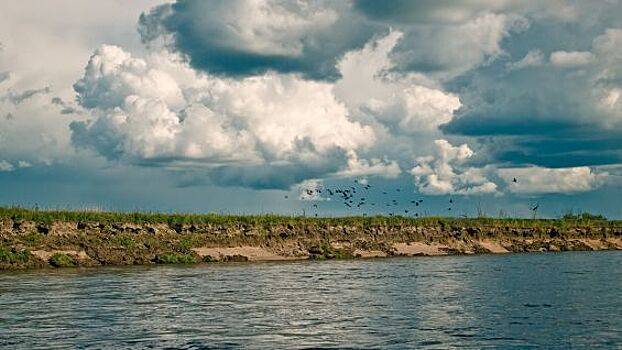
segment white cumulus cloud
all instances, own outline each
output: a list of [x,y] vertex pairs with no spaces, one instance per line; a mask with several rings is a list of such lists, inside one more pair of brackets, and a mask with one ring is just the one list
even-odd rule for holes
[[574,67],[578,67],[582,66],[587,65],[594,61],[594,56],[591,52],[587,51],[556,51],[551,53],[550,57],[550,61],[554,66],[566,68]]
[[509,192],[524,194],[572,193],[589,191],[601,186],[608,175],[605,173],[594,173],[591,168],[586,166],[565,168],[546,168],[534,166],[531,167],[498,169],[498,174],[508,185]]
[[270,73],[238,80],[214,77],[196,72],[172,55],[163,54],[149,59],[135,58],[120,48],[112,46],[103,46],[93,54],[83,76],[75,85],[79,103],[91,112],[91,122],[76,122],[72,124],[74,144],[90,147],[110,159],[121,159],[136,163],[157,162],[168,165],[172,160],[191,161],[200,166],[238,165],[275,166],[298,164],[324,164],[327,173],[344,170],[347,165],[347,155],[373,144],[375,137],[373,129],[358,122],[350,120],[347,108],[333,96],[331,83],[304,80],[295,75]]
[[453,146],[446,140],[440,139],[435,141],[435,151],[434,155],[417,158],[417,165],[410,171],[414,179],[415,184],[421,193],[432,195],[457,194],[467,195],[472,194],[494,193],[497,189],[497,185],[489,180],[484,172],[484,169],[465,166],[465,162],[475,154],[466,143],[459,146]]

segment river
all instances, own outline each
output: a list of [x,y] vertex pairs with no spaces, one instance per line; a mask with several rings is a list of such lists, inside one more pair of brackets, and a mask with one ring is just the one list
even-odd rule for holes
[[0,349],[70,348],[116,349],[129,348],[235,349],[314,348],[504,348],[622,348],[622,252],[612,251],[375,259],[338,261],[223,264],[192,266],[169,266],[48,270],[0,273]]

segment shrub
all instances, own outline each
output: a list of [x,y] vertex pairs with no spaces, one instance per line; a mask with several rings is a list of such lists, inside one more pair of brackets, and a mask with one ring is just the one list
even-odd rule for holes
[[154,262],[158,264],[192,264],[197,262],[196,256],[192,254],[185,254],[181,253],[167,252],[168,253],[163,253],[156,256]]

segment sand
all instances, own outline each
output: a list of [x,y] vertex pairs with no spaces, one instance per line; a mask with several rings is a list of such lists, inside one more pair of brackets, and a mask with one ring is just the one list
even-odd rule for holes
[[476,241],[476,243],[480,245],[483,248],[487,250],[491,253],[502,254],[511,252],[498,242],[494,241],[481,240],[483,241]]
[[447,246],[438,244],[431,243],[431,244],[420,242],[411,242],[409,243],[396,243],[392,245],[393,248],[398,255],[406,255],[410,256],[417,255],[424,255],[431,256],[442,255],[446,255],[447,253],[441,249],[445,248],[449,248]]
[[201,257],[210,256],[215,259],[219,260],[229,256],[244,256],[250,261],[277,261],[301,259],[307,257],[296,257],[280,255],[274,253],[262,247],[241,246],[239,247],[227,247],[207,248],[209,247],[194,248],[193,251],[197,253]]

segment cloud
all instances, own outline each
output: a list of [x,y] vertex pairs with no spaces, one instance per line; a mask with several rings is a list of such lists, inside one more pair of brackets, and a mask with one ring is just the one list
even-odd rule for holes
[[11,77],[11,73],[8,71],[3,71],[5,72],[0,72],[0,84],[1,84],[6,81],[8,81]]
[[[588,167],[554,168],[545,168],[533,166],[531,167],[498,169],[498,175],[508,184],[508,190],[513,193],[524,194],[533,194],[572,193],[590,191],[604,184],[604,180],[608,177],[608,173],[595,173]],[[517,178],[517,182],[512,181]]]
[[564,51],[556,51],[550,54],[550,60],[551,64],[555,66],[564,68],[577,67],[587,65],[594,61],[594,56],[591,52],[583,51],[574,51],[570,52]]
[[396,178],[400,175],[402,171],[397,162],[384,159],[374,158],[369,160],[365,159],[359,159],[355,152],[351,151],[348,154],[347,168],[335,175],[342,177],[376,176],[388,178]]
[[30,162],[22,160],[19,160],[17,164],[18,168],[28,168],[32,166],[32,164]]
[[353,113],[355,118],[362,120],[372,120],[390,129],[391,133],[396,134],[414,135],[428,133],[436,131],[438,126],[451,120],[454,111],[461,106],[459,98],[440,89],[426,86],[431,84],[420,77],[398,74],[390,74],[390,70],[394,68],[395,64],[390,57],[392,50],[403,37],[403,32],[393,31],[387,35],[369,42],[362,49],[349,52],[337,64],[342,77],[335,84],[334,90],[337,98],[343,101]]
[[45,87],[41,88],[35,89],[30,89],[18,92],[11,90],[7,93],[2,96],[0,96],[0,100],[6,100],[14,104],[19,104],[39,94],[47,94],[51,91],[50,87]]
[[185,173],[194,182],[201,182],[201,175],[219,185],[261,188],[286,188],[305,180],[332,177],[373,176],[395,178],[402,172],[400,162],[410,164],[419,151],[438,132],[438,126],[450,120],[460,105],[459,97],[445,92],[420,76],[390,73],[394,64],[389,55],[403,34],[397,30],[367,43],[363,48],[347,53],[336,66],[342,78],[334,82],[306,80],[294,74],[272,72],[250,77],[224,77],[206,74],[185,62],[176,54],[156,50],[144,59],[135,57],[116,46],[101,46],[91,57],[82,78],[74,84],[80,106],[89,110],[91,121],[78,121],[71,124],[73,145],[91,149],[109,159],[140,165],[154,165]]
[[463,4],[423,1],[406,2],[402,1],[394,2],[389,6],[376,2],[356,1],[352,4],[348,2],[318,0],[314,1],[283,2],[276,0],[250,1],[246,0],[218,1],[179,0],[173,3],[158,6],[140,16],[139,31],[144,42],[153,45],[165,44],[172,51],[179,52],[188,58],[192,66],[211,74],[230,76],[251,76],[273,71],[284,73],[300,73],[308,79],[336,80],[340,75],[335,66],[342,56],[353,50],[359,49],[374,37],[385,35],[392,28],[405,34],[392,53],[396,63],[395,69],[401,71],[417,71],[442,79],[450,79],[503,54],[500,42],[513,32],[521,32],[528,24],[524,14],[544,13],[562,1],[556,1],[548,6],[524,6],[515,1],[497,2],[479,1]]
[[[68,158],[72,152],[63,139],[63,135],[68,135],[66,122],[55,118],[59,115],[50,109],[48,95],[51,91],[51,87],[37,88],[17,88],[15,84],[24,85],[18,78],[8,84],[4,84],[0,89],[0,146],[2,157],[11,161],[10,168],[6,163],[6,159],[3,168],[8,169],[22,168],[24,164],[48,164],[54,160],[61,158]],[[14,159],[22,159],[22,161],[13,162]],[[37,84],[40,82],[36,81],[31,84]]]
[[164,4],[142,14],[139,21],[139,30],[143,41],[149,43],[159,39],[166,41],[174,50],[187,55],[192,66],[213,74],[233,76],[245,76],[261,74],[271,71],[287,73],[298,72],[308,77],[324,79],[333,79],[337,77],[335,63],[345,52],[361,46],[377,33],[378,25],[362,21],[359,15],[351,10],[348,2],[328,1],[310,1],[288,2],[270,0],[254,1],[240,0],[214,1],[180,0],[172,4]]
[[385,2],[373,0],[355,0],[355,7],[370,18],[396,23],[441,24],[461,24],[487,13],[513,12],[523,14],[535,15],[541,17],[570,20],[576,17],[576,9],[565,1],[561,0],[550,0],[545,3],[541,2],[514,0],[482,0],[460,1],[416,0],[396,0],[389,2]]
[[[93,121],[72,123],[72,139],[75,145],[90,148],[110,159],[120,159],[138,164],[150,163],[155,165],[172,166],[207,167],[218,182],[238,181],[247,185],[263,187],[286,187],[309,178],[315,178],[346,169],[346,155],[373,144],[375,137],[373,129],[349,119],[347,109],[332,95],[332,85],[328,83],[307,81],[293,75],[268,74],[236,80],[199,74],[174,56],[162,54],[147,60],[134,58],[119,47],[103,46],[93,54],[83,76],[75,85],[80,105],[91,111]],[[284,175],[285,170],[293,173]]]
[[0,172],[10,172],[14,170],[15,169],[14,165],[5,160],[1,160],[0,163]]
[[63,100],[63,99],[59,97],[56,97],[52,98],[51,103],[60,107],[61,109],[60,113],[65,115],[68,114],[81,114],[82,112],[75,107],[68,103]]
[[497,185],[489,180],[481,169],[465,166],[465,162],[475,154],[465,143],[459,146],[452,146],[447,140],[440,139],[435,141],[436,148],[434,155],[417,158],[417,165],[410,172],[414,179],[415,185],[421,193],[432,195],[459,194],[464,195],[492,193],[497,192]]
[[[447,89],[460,96],[462,106],[451,121],[440,128],[448,134],[485,137],[486,153],[491,161],[508,162],[523,166],[529,164],[546,167],[566,167],[614,164],[622,162],[622,145],[618,141],[622,136],[622,102],[619,97],[622,90],[622,70],[618,67],[622,54],[619,48],[622,43],[622,30],[614,28],[600,28],[604,23],[596,23],[597,27],[590,30],[595,33],[586,37],[584,28],[573,29],[568,33],[559,36],[556,27],[548,24],[536,23],[518,39],[507,38],[508,51],[525,52],[525,44],[544,38],[557,38],[563,42],[574,43],[574,47],[566,44],[566,50],[559,50],[561,44],[552,39],[537,42],[543,55],[548,52],[551,60],[548,64],[533,65],[528,69],[506,69],[502,72],[495,66],[479,69],[451,84]],[[533,48],[517,57],[528,57]]]
[[522,69],[530,67],[535,67],[544,64],[545,59],[543,53],[539,50],[531,50],[520,60],[516,62],[508,63],[506,66],[509,70]]
[[0,160],[0,172],[11,172],[17,169],[26,168],[28,168],[32,166],[32,164],[26,161],[22,160],[12,163],[6,160]]
[[401,30],[406,30],[405,38],[400,41],[392,53],[392,58],[396,61],[397,70],[408,72],[416,71],[442,81],[447,81],[477,67],[485,65],[506,54],[501,45],[502,40],[513,33],[520,32],[528,28],[528,21],[523,17],[513,14],[501,14],[485,13],[464,23],[438,26],[436,25],[408,26]]

